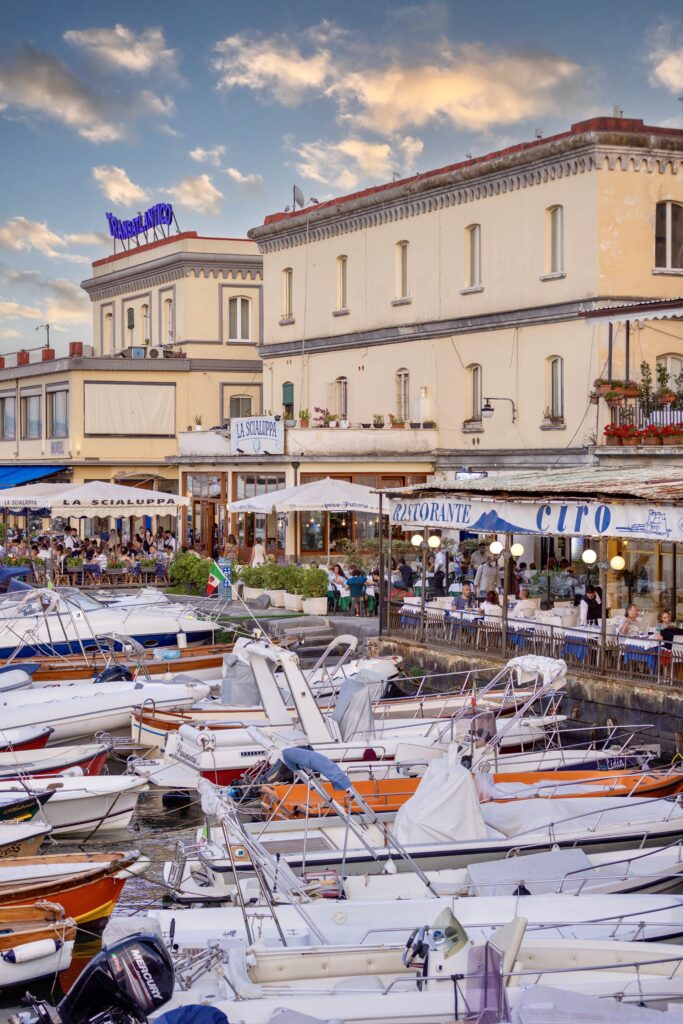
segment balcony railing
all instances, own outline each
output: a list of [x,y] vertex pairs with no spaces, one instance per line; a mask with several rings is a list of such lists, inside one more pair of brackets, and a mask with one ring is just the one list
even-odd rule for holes
[[656,400],[644,400],[640,398],[623,398],[610,404],[609,421],[605,428],[603,441],[608,445],[616,445],[632,447],[651,446],[683,446],[683,408],[674,402],[658,404]]

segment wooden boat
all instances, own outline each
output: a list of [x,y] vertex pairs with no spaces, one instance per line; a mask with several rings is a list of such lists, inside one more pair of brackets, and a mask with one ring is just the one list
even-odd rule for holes
[[71,853],[7,858],[0,863],[0,918],[6,906],[17,905],[32,905],[38,900],[50,900],[60,903],[67,915],[79,924],[104,922],[110,915],[127,879],[141,871],[149,862],[136,851],[128,853]]
[[77,930],[76,922],[65,915],[63,908],[59,904],[43,901],[27,906],[5,906],[0,909],[0,990],[53,975],[69,967]]
[[109,756],[110,747],[105,744],[86,744],[70,746],[45,748],[41,750],[28,751],[21,755],[15,751],[0,754],[0,781],[11,781],[25,776],[44,777],[59,775],[70,769],[79,768],[87,775],[100,775]]
[[0,729],[0,753],[15,751],[43,749],[46,745],[54,730],[51,726],[36,725],[32,726],[4,729]]
[[[500,802],[537,797],[545,799],[604,797],[626,797],[632,794],[640,798],[662,798],[683,793],[683,773],[667,771],[656,772],[588,771],[538,772],[530,771],[501,774],[474,773],[473,778],[483,800],[490,799]],[[304,784],[283,784],[264,785],[261,792],[261,807],[265,817],[277,819],[323,816],[333,813],[322,797]],[[413,796],[420,782],[419,778],[392,778],[388,779],[364,779],[353,782],[353,787],[368,805],[376,812],[396,811]],[[359,813],[361,809],[348,791],[335,790],[330,783],[320,782],[324,791],[348,812]],[[490,794],[478,784],[483,780],[493,784]]]
[[[128,657],[122,652],[116,653],[116,662],[134,674],[157,676],[172,672],[181,672],[194,675],[205,670],[216,670],[219,677],[224,654],[233,651],[233,644],[201,644],[192,647],[172,649],[174,657],[170,660],[156,656],[153,649],[145,650],[140,659]],[[37,656],[29,661],[18,660],[12,663],[15,668],[27,671],[35,683],[44,685],[57,684],[69,680],[89,680],[107,666],[110,661],[109,652],[100,650],[95,644],[86,644],[86,655],[74,654],[61,657]]]
[[21,783],[17,782],[16,789],[10,792],[0,792],[0,822],[17,821],[28,821],[34,818],[38,811],[54,795],[50,792],[36,793],[26,789]]
[[0,859],[4,860],[17,857],[29,857],[37,852],[45,837],[50,833],[51,829],[49,825],[43,822],[27,821],[28,822],[9,821],[0,823]]

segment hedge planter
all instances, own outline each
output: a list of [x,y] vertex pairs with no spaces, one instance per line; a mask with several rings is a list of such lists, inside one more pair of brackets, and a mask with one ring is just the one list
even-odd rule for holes
[[662,446],[662,437],[651,436],[649,437],[642,437],[639,439],[641,444],[645,446]]
[[285,607],[285,594],[284,590],[279,589],[277,590],[266,590],[265,592],[269,597],[273,607]]
[[290,611],[301,612],[303,609],[303,599],[301,595],[297,594],[291,594],[285,591],[284,598],[284,607]]
[[243,595],[245,601],[253,600],[262,596],[268,592],[264,589],[260,588],[249,587],[245,586]]
[[303,599],[302,605],[303,607],[303,612],[308,615],[322,616],[327,614],[328,606],[328,600],[326,596],[324,597],[315,597]]
[[607,446],[621,446],[622,442],[621,438],[614,436],[607,436],[606,441]]

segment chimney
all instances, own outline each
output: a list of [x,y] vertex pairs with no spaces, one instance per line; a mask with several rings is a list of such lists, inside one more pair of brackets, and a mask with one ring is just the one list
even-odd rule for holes
[[83,357],[83,343],[80,341],[74,341],[69,343],[69,358]]
[[28,351],[22,350],[17,353],[17,366],[22,366],[29,365],[30,361],[30,356]]
[[54,360],[55,356],[55,350],[46,347],[41,350],[41,355],[42,361],[47,361]]

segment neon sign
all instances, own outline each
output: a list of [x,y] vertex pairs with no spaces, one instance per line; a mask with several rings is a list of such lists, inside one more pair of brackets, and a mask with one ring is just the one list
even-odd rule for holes
[[165,225],[172,225],[174,217],[172,204],[159,203],[148,209],[145,213],[128,220],[121,220],[107,211],[106,216],[108,221],[110,234],[115,239],[125,240]]

